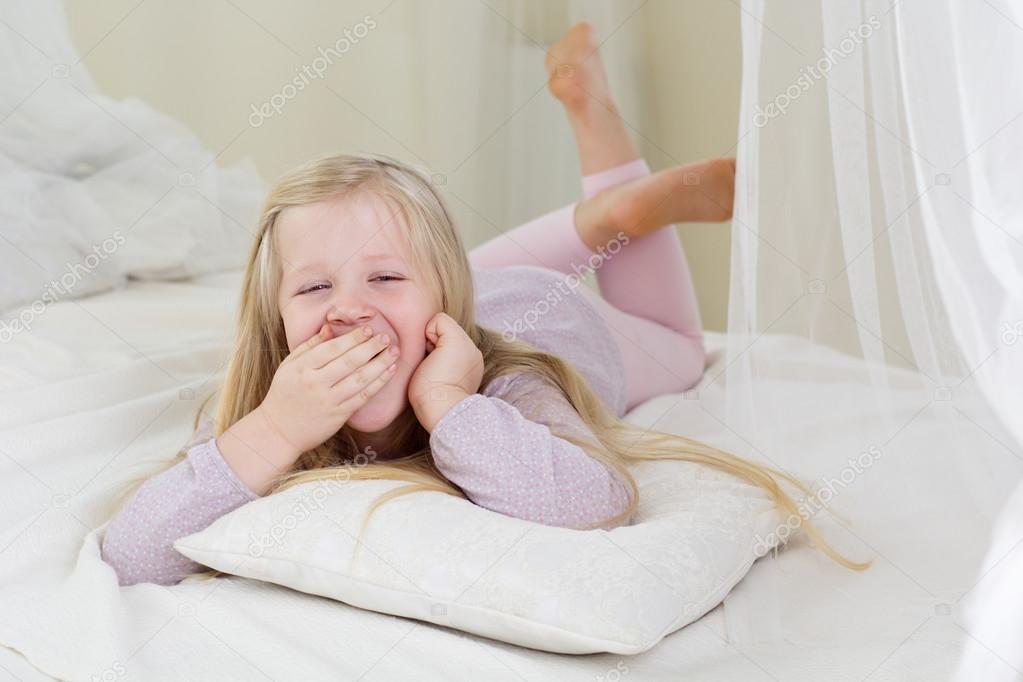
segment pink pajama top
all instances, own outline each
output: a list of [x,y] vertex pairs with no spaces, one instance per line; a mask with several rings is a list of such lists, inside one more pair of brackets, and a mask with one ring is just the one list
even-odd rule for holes
[[[552,430],[594,440],[592,431],[555,387],[535,374],[518,373],[499,377],[476,393],[459,402],[438,422],[429,437],[436,467],[477,505],[493,511],[542,524],[567,527],[602,524],[626,509],[630,501],[628,487],[616,474],[575,445],[553,434]],[[102,542],[102,558],[115,569],[121,586],[144,582],[171,584],[206,568],[174,550],[173,541],[204,529],[221,516],[260,496],[244,485],[222,457],[208,420],[198,429],[187,445],[187,459],[145,482],[107,526]],[[556,355],[575,366],[616,417],[625,414],[626,380],[622,355],[598,311],[556,271],[532,266],[516,266],[474,271],[477,323]]]

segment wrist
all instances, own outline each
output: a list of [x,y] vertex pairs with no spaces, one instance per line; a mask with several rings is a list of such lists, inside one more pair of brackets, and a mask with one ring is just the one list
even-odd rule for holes
[[284,434],[262,403],[245,418],[253,417],[252,431],[253,435],[259,438],[261,443],[266,444],[266,448],[279,456],[273,458],[292,464],[305,450],[293,443]]
[[461,387],[444,385],[435,387],[428,391],[418,400],[411,405],[418,419],[427,432],[432,433],[438,422],[455,406],[471,395]]
[[250,490],[261,496],[266,494],[275,480],[290,470],[301,453],[278,432],[261,408],[257,408],[233,424],[216,439],[216,445],[227,464]]

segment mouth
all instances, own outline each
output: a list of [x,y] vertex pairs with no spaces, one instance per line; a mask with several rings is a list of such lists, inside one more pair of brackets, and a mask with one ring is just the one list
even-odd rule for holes
[[384,348],[380,351],[373,357],[387,357],[386,353],[389,353],[391,348],[397,349],[398,353],[395,357],[399,364],[401,360],[401,349],[396,343],[392,341],[388,346]]

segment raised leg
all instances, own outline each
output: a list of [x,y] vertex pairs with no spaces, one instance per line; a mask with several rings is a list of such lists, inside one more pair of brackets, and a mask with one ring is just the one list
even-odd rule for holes
[[[577,288],[600,312],[621,351],[627,374],[627,410],[656,395],[688,389],[702,377],[705,357],[701,322],[692,280],[680,240],[672,222],[687,220],[723,220],[730,216],[734,163],[723,159],[674,168],[652,175],[632,144],[609,92],[590,26],[576,25],[547,55],[550,91],[563,103],[576,136],[583,172],[584,201],[565,206],[524,224],[470,251],[472,266],[482,268],[525,264],[549,268],[569,275],[589,263],[595,252],[602,254],[595,271],[603,299],[585,287]],[[624,233],[629,243],[615,236]]]
[[[590,296],[585,287],[577,288],[596,308],[610,329],[623,358],[627,380],[627,411],[658,395],[686,390],[699,381],[703,373],[705,360],[701,320],[690,272],[678,234],[673,226],[667,226],[648,235],[633,239],[615,254],[602,259],[596,273],[602,297]],[[584,179],[584,192],[588,198],[609,189],[650,175],[644,160],[638,160]]]
[[570,28],[562,39],[548,50],[545,63],[550,91],[563,105],[577,143],[582,175],[590,176],[638,159],[640,155],[627,131],[623,120],[611,95],[593,27],[587,22],[581,22]]
[[[578,147],[584,194],[590,196],[596,193],[592,188],[602,189],[618,182],[608,183],[609,178],[628,178],[617,168],[637,161],[639,156],[611,97],[593,29],[589,23],[582,22],[570,28],[563,38],[548,49],[545,64],[550,92],[562,103],[573,130]],[[586,244],[574,225],[578,203],[572,203],[521,225],[473,249],[469,255],[471,264],[481,269],[516,265],[535,265],[570,274],[573,266],[586,263],[598,245]]]
[[482,269],[505,267],[516,265],[530,265],[547,268],[567,274],[572,273],[572,266],[585,263],[593,253],[587,245],[582,242],[574,226],[574,214],[577,203],[572,203],[514,228],[470,250],[468,256],[472,267]]

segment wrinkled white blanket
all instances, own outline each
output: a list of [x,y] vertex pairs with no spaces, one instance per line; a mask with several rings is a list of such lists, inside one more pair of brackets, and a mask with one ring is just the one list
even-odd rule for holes
[[[228,349],[241,272],[230,271],[183,282],[133,282],[126,288],[48,306],[30,333],[17,335],[0,350],[0,640],[0,664],[31,665],[51,676],[68,679],[358,679],[525,679],[762,680],[863,679],[876,668],[874,679],[942,679],[953,666],[963,638],[951,601],[971,585],[988,540],[972,530],[986,526],[1006,498],[1020,464],[985,435],[961,444],[944,431],[941,413],[905,374],[892,371],[894,416],[907,424],[886,444],[880,434],[888,433],[858,387],[862,374],[856,362],[793,337],[764,337],[751,347],[763,374],[758,398],[788,415],[776,432],[755,434],[757,449],[783,435],[788,447],[818,451],[820,469],[796,471],[807,482],[839,475],[848,460],[876,443],[884,454],[837,494],[832,507],[855,524],[846,529],[822,515],[820,525],[841,550],[858,559],[875,556],[875,568],[860,574],[839,567],[797,539],[776,558],[761,559],[720,607],[638,657],[556,655],[520,648],[432,625],[367,611],[271,585],[232,577],[207,583],[188,581],[171,589],[147,584],[119,589],[113,571],[99,559],[97,540],[123,482],[173,453],[187,440],[198,401],[219,381]],[[755,449],[731,429],[720,406],[721,335],[709,333],[710,367],[694,394],[660,396],[630,412],[629,420],[701,439],[745,456],[758,457]],[[1006,488],[973,497],[968,481],[942,480],[941,460],[968,446],[979,466],[1005,471]],[[909,500],[886,484],[885,467],[919,468],[934,479],[933,495]],[[785,451],[773,447],[763,454],[785,466]]]

